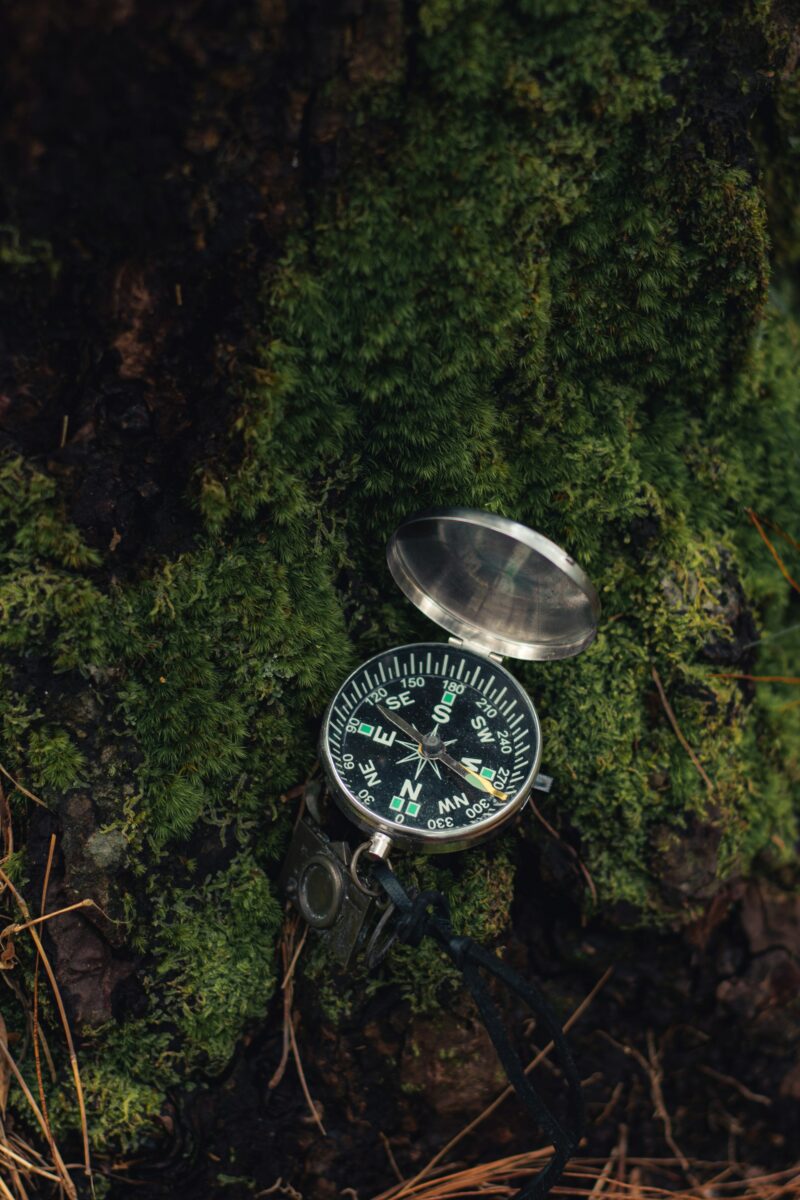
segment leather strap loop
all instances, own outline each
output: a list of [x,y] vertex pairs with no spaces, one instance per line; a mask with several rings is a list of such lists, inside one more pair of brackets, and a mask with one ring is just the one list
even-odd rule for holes
[[[584,1115],[580,1081],[570,1050],[558,1020],[540,991],[501,960],[469,937],[457,935],[453,929],[446,899],[441,893],[429,891],[410,896],[385,862],[375,861],[372,868],[374,877],[384,889],[397,913],[395,932],[397,938],[417,947],[425,936],[433,937],[461,972],[465,984],[470,992],[508,1078],[519,1098],[539,1127],[553,1143],[554,1153],[550,1160],[517,1194],[514,1200],[540,1200],[557,1182],[579,1144],[583,1129]],[[510,1041],[499,1011],[491,997],[481,972],[492,975],[528,1006],[553,1040],[556,1057],[567,1082],[569,1123],[562,1123],[550,1110],[527,1078],[522,1061]]]

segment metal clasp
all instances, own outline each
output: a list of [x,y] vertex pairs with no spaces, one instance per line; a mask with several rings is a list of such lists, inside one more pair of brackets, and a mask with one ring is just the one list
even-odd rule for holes
[[479,641],[466,640],[451,635],[448,639],[449,644],[480,655],[502,665],[503,660],[503,656],[489,649]]

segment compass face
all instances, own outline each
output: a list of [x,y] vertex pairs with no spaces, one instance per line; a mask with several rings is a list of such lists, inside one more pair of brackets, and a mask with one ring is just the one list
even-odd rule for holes
[[323,726],[321,752],[338,803],[358,825],[372,832],[380,830],[399,842],[413,842],[432,851],[457,849],[485,838],[523,807],[536,777],[540,754],[540,727],[533,705],[524,690],[504,668],[484,656],[452,646],[437,643],[409,645],[386,651],[359,667],[343,684],[332,701]]

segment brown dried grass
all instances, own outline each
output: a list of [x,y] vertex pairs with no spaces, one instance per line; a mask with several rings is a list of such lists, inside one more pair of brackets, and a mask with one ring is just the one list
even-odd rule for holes
[[[589,1158],[575,1158],[552,1193],[557,1196],[609,1200],[762,1200],[773,1200],[800,1196],[800,1163],[777,1173],[756,1172],[740,1164],[720,1162],[695,1162],[690,1165],[699,1180],[690,1188],[679,1187],[684,1165],[678,1158],[629,1158],[625,1155],[623,1135],[608,1161]],[[459,1170],[414,1184],[399,1186],[381,1194],[380,1200],[402,1196],[412,1200],[461,1200],[468,1197],[496,1198],[513,1197],[526,1180],[550,1156],[550,1147]],[[668,1186],[672,1177],[676,1186]]]
[[[10,1049],[5,1023],[0,1020],[0,1196],[5,1200],[29,1200],[26,1185],[32,1186],[36,1179],[45,1179],[56,1185],[57,1194],[70,1200],[77,1200],[77,1190],[52,1133],[48,1116],[40,1049],[44,1049],[52,1073],[54,1067],[39,1021],[39,968],[44,969],[60,1019],[69,1056],[83,1141],[83,1170],[94,1193],[87,1119],[80,1072],[72,1034],[55,973],[37,932],[40,925],[69,911],[93,904],[87,900],[50,913],[46,912],[47,893],[56,839],[51,838],[39,916],[33,918],[24,898],[5,870],[14,846],[10,806],[0,779],[0,893],[10,896],[20,919],[8,921],[0,931],[0,967],[6,980],[15,967],[14,939],[24,932],[33,940],[36,952],[32,1003],[30,1009],[19,985],[11,986],[16,996],[26,1004],[26,1016],[32,1032],[39,1103],[34,1097]],[[48,1155],[27,1143],[6,1118],[8,1095],[12,1082],[16,1084],[34,1124],[40,1131]],[[10,780],[23,795],[40,805],[44,802],[16,781],[0,764],[0,775]]]

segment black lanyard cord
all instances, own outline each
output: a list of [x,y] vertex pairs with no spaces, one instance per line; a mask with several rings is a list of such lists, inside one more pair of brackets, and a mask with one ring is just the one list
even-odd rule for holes
[[[429,891],[410,897],[386,862],[378,860],[372,864],[372,874],[387,894],[396,911],[394,932],[397,939],[416,947],[426,935],[434,938],[460,971],[510,1082],[522,1103],[553,1144],[554,1152],[547,1164],[517,1194],[514,1200],[540,1200],[557,1182],[578,1145],[583,1132],[584,1114],[580,1080],[568,1045],[558,1020],[540,991],[472,938],[455,935],[447,902],[441,892]],[[552,1113],[527,1078],[522,1061],[510,1041],[501,1017],[481,975],[481,969],[493,975],[530,1008],[550,1036],[554,1046],[556,1058],[567,1082],[569,1122],[568,1128]]]

